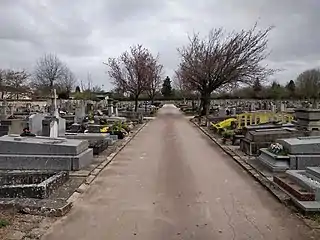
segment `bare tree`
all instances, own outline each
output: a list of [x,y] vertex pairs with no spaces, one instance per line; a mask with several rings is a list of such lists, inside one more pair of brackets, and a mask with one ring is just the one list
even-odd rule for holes
[[174,87],[179,91],[181,95],[184,99],[188,96],[190,96],[194,89],[190,88],[189,89],[188,82],[186,81],[184,81],[183,71],[182,73],[181,69],[177,69],[179,70],[175,71],[174,80]]
[[303,72],[297,77],[296,81],[297,89],[299,94],[302,98],[315,100],[320,98],[320,70],[318,69],[311,69]]
[[5,99],[4,98],[6,91],[5,87],[6,83],[5,82],[5,71],[2,69],[0,69],[0,85],[1,99]]
[[34,77],[32,81],[32,87],[46,95],[50,94],[54,86],[67,75],[67,68],[66,66],[56,55],[52,54],[46,54],[38,60],[36,66],[34,73]]
[[30,92],[29,89],[29,82],[30,74],[25,71],[25,70],[18,71],[10,69],[8,69],[3,71],[3,75],[2,77],[5,85],[8,90],[8,97],[11,98],[19,99],[19,96],[24,94],[28,94]]
[[93,83],[91,76],[91,74],[89,73],[87,73],[87,78],[85,82],[82,78],[80,81],[80,87],[82,92],[87,91],[91,91]]
[[145,48],[141,45],[137,45],[130,48],[130,50],[123,53],[117,58],[109,58],[107,63],[103,63],[109,67],[109,75],[113,81],[114,86],[118,89],[133,96],[135,101],[135,111],[137,111],[138,105],[138,99],[141,93],[147,90],[149,83],[148,78],[148,74],[150,71],[150,61],[153,61],[153,57],[149,50]]
[[256,78],[263,79],[274,73],[274,70],[269,69],[267,65],[262,65],[262,61],[265,60],[268,55],[267,49],[268,35],[272,28],[271,27],[264,30],[257,30],[256,24],[249,30],[243,30],[239,32],[232,32],[226,35],[222,28],[211,30],[208,36],[202,40],[198,33],[189,38],[190,41],[188,45],[178,49],[179,54],[181,58],[181,62],[179,66],[180,75],[184,81],[184,85],[189,89],[193,89],[199,92],[201,96],[201,116],[208,114],[208,108],[210,104],[210,97],[212,92],[221,89],[229,89],[241,83],[248,84],[252,84]]
[[56,84],[59,91],[60,92],[65,92],[69,94],[71,93],[71,92],[75,87],[77,80],[76,82],[76,78],[74,74],[70,69],[66,68],[64,71],[64,72],[60,78],[58,79]]
[[159,90],[160,90],[162,81],[163,67],[164,66],[159,63],[159,57],[154,58],[151,56],[148,66],[147,79],[148,83],[147,87],[146,92],[149,97],[151,101],[151,103],[153,103],[156,95]]
[[87,74],[87,78],[84,82],[84,80],[80,80],[80,85],[79,87],[81,91],[79,92],[75,95],[75,99],[89,99],[93,100],[96,99],[96,93],[103,92],[103,91],[102,87],[98,85],[94,85],[90,73]]

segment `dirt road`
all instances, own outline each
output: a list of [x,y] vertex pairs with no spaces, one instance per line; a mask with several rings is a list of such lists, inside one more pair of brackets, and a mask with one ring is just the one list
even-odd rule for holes
[[178,110],[171,105],[167,105],[160,110],[158,118],[152,121],[145,127],[98,177],[81,199],[77,201],[70,214],[58,221],[42,239],[47,240],[127,240],[131,239],[148,240],[194,239],[201,240],[238,240],[259,239],[277,240],[287,240],[320,239],[315,236],[311,237],[311,232],[306,226],[279,203],[234,162],[185,119]]

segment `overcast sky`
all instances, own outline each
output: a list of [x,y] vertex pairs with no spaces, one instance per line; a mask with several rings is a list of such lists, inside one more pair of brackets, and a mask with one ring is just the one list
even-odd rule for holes
[[176,48],[187,43],[187,35],[195,32],[199,32],[204,35],[212,28],[224,27],[228,30],[238,30],[244,28],[250,28],[257,20],[261,29],[272,25],[276,26],[270,36],[269,48],[272,52],[268,60],[270,66],[285,70],[273,77],[283,83],[295,78],[303,70],[314,67],[320,67],[320,32],[318,32],[320,19],[320,0],[200,0],[196,1],[186,0],[41,0],[0,0],[0,68],[11,68],[32,70],[37,59],[45,53],[56,53],[61,60],[65,61],[78,78],[84,80],[89,72],[94,83],[108,89],[112,88],[105,66],[101,63],[109,58],[117,56],[134,44],[142,44],[154,53],[159,53],[167,75],[171,76],[179,61]]

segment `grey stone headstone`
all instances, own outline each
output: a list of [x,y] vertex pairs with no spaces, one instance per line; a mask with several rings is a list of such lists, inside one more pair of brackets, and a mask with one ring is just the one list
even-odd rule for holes
[[252,103],[250,105],[250,111],[255,111],[256,110],[255,105],[256,104]]
[[108,106],[108,116],[112,116],[113,114],[113,106],[114,105],[110,104]]
[[77,123],[81,123],[86,115],[85,111],[86,109],[85,110],[85,106],[82,102],[80,105],[76,107],[75,112],[75,117],[74,122]]
[[44,120],[45,116],[44,114],[38,114],[38,113],[30,116],[28,121],[28,125],[31,132],[37,135],[41,135],[42,133],[42,121]]
[[66,120],[64,118],[58,117],[58,136],[61,137],[65,136],[66,130]]
[[0,107],[0,120],[8,119],[7,118],[6,107],[7,106],[3,105],[1,106]]
[[282,112],[286,111],[286,104],[283,102],[281,102],[280,109],[281,113]]

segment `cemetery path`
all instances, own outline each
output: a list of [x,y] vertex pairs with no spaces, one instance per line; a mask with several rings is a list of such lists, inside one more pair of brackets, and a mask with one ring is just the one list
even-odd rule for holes
[[320,239],[287,209],[279,203],[232,160],[185,119],[173,106],[168,105],[160,110],[158,118],[152,121],[120,152],[109,166],[102,171],[86,193],[76,202],[74,207],[67,216],[57,221],[43,238],[45,240],[100,240],[104,239],[113,240],[127,240],[131,239],[148,240],[194,239],[203,240],[241,240],[255,239],[286,240]]

